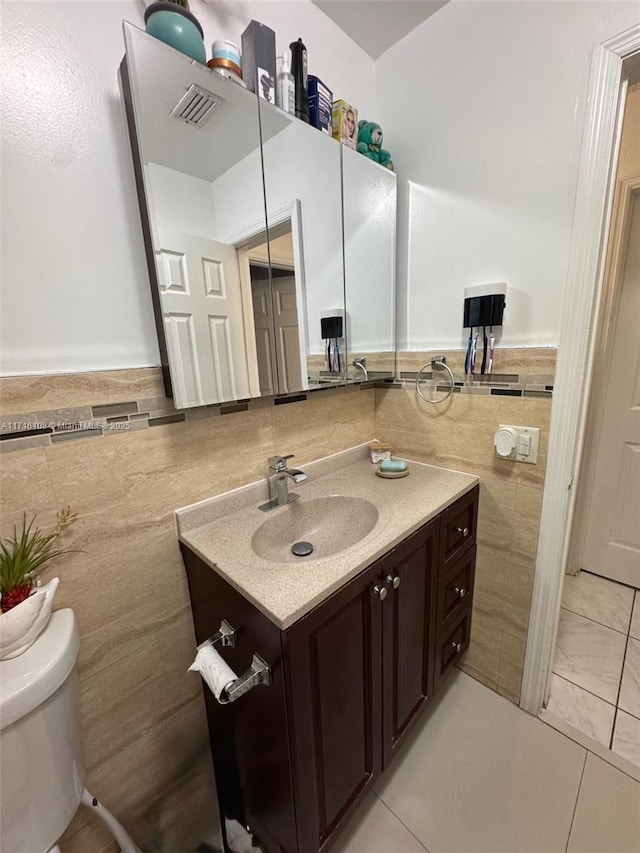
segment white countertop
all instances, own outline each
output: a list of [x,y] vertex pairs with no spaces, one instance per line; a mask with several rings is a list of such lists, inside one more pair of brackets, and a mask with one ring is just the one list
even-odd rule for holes
[[256,555],[252,547],[252,539],[257,529],[277,513],[286,512],[288,507],[280,507],[265,513],[257,507],[268,499],[267,479],[176,511],[176,523],[179,539],[280,628],[286,629],[353,577],[480,482],[477,476],[409,461],[410,476],[399,479],[383,479],[375,474],[375,466],[369,460],[368,445],[363,445],[304,466],[308,480],[294,487],[302,502],[333,495],[341,495],[366,499],[378,509],[378,520],[370,533],[354,545],[324,558],[304,557],[295,562],[275,563]]

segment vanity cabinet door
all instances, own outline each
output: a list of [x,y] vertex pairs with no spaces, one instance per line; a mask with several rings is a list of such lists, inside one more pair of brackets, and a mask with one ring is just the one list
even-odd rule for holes
[[382,562],[376,562],[317,608],[292,626],[285,634],[290,737],[293,747],[299,853],[317,853],[345,820],[381,769],[381,630],[383,602],[378,596],[382,587]]
[[387,765],[412,723],[432,694],[432,652],[435,635],[435,618],[436,614],[435,585],[437,569],[439,518],[426,525],[395,549],[384,561],[385,583],[389,593],[383,605],[383,766]]

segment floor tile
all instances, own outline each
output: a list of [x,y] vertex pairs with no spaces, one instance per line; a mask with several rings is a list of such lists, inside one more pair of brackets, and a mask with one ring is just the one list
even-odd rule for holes
[[636,591],[630,630],[630,636],[640,640],[640,591]]
[[561,608],[553,671],[559,675],[610,703],[616,704],[627,636]]
[[573,822],[567,853],[636,853],[640,848],[640,784],[615,768],[590,753],[588,755]]
[[333,853],[392,853],[425,853],[425,849],[394,814],[373,794],[369,794],[331,849]]
[[640,766],[640,719],[626,713],[618,709],[616,716],[613,744],[613,751],[627,759],[637,766]]
[[393,764],[376,785],[378,795],[421,842],[434,853],[564,853],[586,753],[584,749],[459,671],[453,675],[443,693],[412,734]]
[[635,590],[616,582],[582,571],[578,576],[565,576],[562,597],[562,607],[568,610],[626,634],[628,632]]
[[578,686],[554,674],[551,680],[551,691],[547,709],[551,713],[608,748],[610,745],[615,713],[615,707]]
[[635,716],[640,718],[640,641],[629,637],[624,663],[620,693],[618,704],[623,710]]

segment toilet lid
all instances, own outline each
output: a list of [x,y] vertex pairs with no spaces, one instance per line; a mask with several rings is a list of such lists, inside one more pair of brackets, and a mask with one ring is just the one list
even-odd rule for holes
[[51,696],[64,682],[76,664],[79,647],[79,635],[76,617],[72,609],[64,609],[53,612],[47,626],[30,648],[18,657],[0,662],[0,731],[25,716]]

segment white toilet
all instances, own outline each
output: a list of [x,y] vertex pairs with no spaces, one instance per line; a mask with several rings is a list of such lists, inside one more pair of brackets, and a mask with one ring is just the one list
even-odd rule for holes
[[19,657],[0,662],[0,826],[0,852],[5,853],[45,853],[57,850],[56,844],[71,821],[81,802],[92,808],[107,825],[125,853],[140,853],[116,819],[85,789],[78,681],[75,667],[79,649],[79,634],[75,614],[69,608],[52,613],[49,624],[31,647]]

